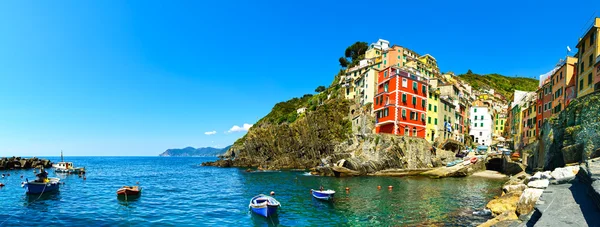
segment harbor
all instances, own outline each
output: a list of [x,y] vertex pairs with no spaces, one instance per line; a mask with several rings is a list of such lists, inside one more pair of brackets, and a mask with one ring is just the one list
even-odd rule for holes
[[[32,171],[13,171],[4,181],[7,185],[0,190],[3,199],[0,205],[7,208],[0,216],[0,226],[35,225],[37,219],[46,219],[50,225],[84,225],[92,221],[102,225],[161,225],[195,226],[200,222],[206,225],[247,226],[287,226],[342,225],[351,221],[355,226],[392,225],[452,225],[465,224],[478,225],[488,220],[490,216],[473,215],[473,211],[481,211],[492,198],[501,194],[501,187],[505,180],[474,177],[434,179],[427,177],[405,177],[367,176],[343,178],[312,176],[307,172],[293,171],[246,172],[245,169],[234,168],[200,167],[199,163],[209,160],[205,158],[112,157],[69,157],[68,161],[87,167],[87,181],[75,175],[57,175],[50,170],[50,176],[60,176],[63,184],[58,192],[42,196],[26,194],[21,185],[20,173],[32,179],[34,175]],[[267,195],[272,191],[276,194],[272,196],[282,204],[276,218],[266,218],[252,213],[248,206],[249,200],[259,194]],[[138,181],[143,190],[143,195],[135,201],[122,201],[117,198],[115,191],[125,185],[131,185]],[[311,195],[311,189],[318,190],[321,185],[336,192],[333,202],[318,200]],[[59,161],[60,157],[48,158],[53,161]],[[114,171],[116,166],[123,166],[119,171]]]

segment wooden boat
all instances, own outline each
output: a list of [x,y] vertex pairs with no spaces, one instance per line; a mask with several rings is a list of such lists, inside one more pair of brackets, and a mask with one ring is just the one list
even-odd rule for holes
[[128,199],[140,198],[142,192],[142,188],[137,186],[124,186],[119,189],[118,189],[116,193],[119,198]]
[[335,191],[333,190],[315,190],[311,189],[311,193],[314,198],[322,200],[328,200],[326,201],[333,200],[335,193]]
[[280,204],[275,198],[261,194],[252,198],[250,201],[249,207],[251,210],[253,212],[264,217],[268,217],[276,214],[279,207],[280,207]]
[[22,187],[26,187],[27,189],[27,193],[30,194],[39,194],[51,192],[56,191],[58,191],[60,183],[60,179],[58,178],[46,178],[44,179],[40,179],[33,181],[28,181],[27,179],[27,182],[23,183]]
[[57,173],[77,174],[85,174],[85,172],[86,172],[84,167],[74,167],[74,166],[72,162],[64,162],[64,159],[62,151],[61,152],[61,162],[59,162],[55,164],[52,165]]

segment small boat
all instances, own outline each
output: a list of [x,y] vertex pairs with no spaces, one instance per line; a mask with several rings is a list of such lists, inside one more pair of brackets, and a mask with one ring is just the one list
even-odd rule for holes
[[52,165],[57,173],[77,174],[85,174],[85,172],[86,172],[84,167],[74,167],[74,166],[72,162],[64,162],[64,159],[62,151],[61,152],[61,162],[59,162],[55,164]]
[[261,194],[254,197],[250,200],[249,209],[250,207],[251,211],[259,215],[266,217],[268,217],[276,214],[279,207],[280,207],[280,204],[275,198]]
[[33,181],[28,181],[24,183],[22,187],[26,187],[27,189],[27,193],[30,194],[41,194],[56,191],[58,191],[60,183],[60,179],[58,178],[47,178],[40,180],[40,179]]
[[142,192],[142,188],[137,186],[124,186],[119,189],[118,189],[116,193],[119,198],[128,199],[132,199],[140,197]]
[[474,164],[475,163],[479,160],[478,159],[477,157],[472,157],[470,160],[470,162]]
[[322,200],[333,200],[335,193],[335,191],[333,190],[315,190],[311,189],[311,193],[314,198]]
[[457,160],[447,163],[447,167],[451,167],[463,162],[462,160]]

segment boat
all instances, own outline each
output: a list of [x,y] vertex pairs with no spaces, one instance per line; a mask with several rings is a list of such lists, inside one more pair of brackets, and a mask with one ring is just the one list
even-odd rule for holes
[[470,162],[474,164],[475,163],[479,160],[478,159],[477,157],[472,157],[470,160]]
[[333,190],[315,190],[311,189],[311,193],[314,198],[322,200],[326,200],[328,201],[333,200],[335,193],[335,191]]
[[64,160],[63,153],[61,150],[61,162],[54,164],[51,166],[56,169],[54,170],[58,173],[77,174],[85,174],[85,168],[83,167],[74,167],[74,166],[72,162],[65,162]]
[[137,186],[124,186],[119,189],[116,191],[118,197],[126,200],[131,199],[138,198],[140,197],[142,192],[142,188]]
[[463,162],[463,160],[457,160],[447,163],[446,167],[447,165],[447,167],[451,167]]
[[21,186],[27,188],[27,193],[30,194],[41,194],[56,191],[58,191],[60,184],[60,179],[58,178],[48,178],[47,176],[47,172],[45,172],[42,168],[41,173],[37,174],[37,179],[33,181],[29,181],[27,178],[25,183]]
[[264,217],[268,217],[277,214],[277,211],[280,206],[280,204],[275,198],[261,194],[252,198],[250,201],[249,207],[251,210],[253,212]]

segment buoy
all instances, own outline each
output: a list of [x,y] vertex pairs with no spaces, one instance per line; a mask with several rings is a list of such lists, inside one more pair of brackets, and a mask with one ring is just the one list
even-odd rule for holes
[[380,190],[381,190],[381,186],[378,186],[377,189]]
[[393,189],[393,186],[389,185],[391,186],[388,186],[388,189],[391,190]]
[[348,187],[346,187],[345,190],[348,191],[351,189]]
[[274,196],[275,194],[274,190],[273,192],[272,190],[270,193],[271,196]]
[[86,180],[86,177],[84,175],[83,180]]

